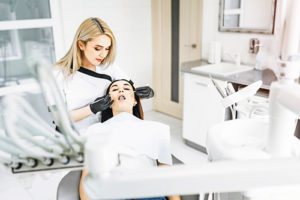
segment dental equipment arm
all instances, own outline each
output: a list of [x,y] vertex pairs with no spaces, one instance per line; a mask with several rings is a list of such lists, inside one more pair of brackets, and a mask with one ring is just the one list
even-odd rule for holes
[[5,153],[0,151],[0,163],[5,164],[7,164],[11,163],[11,158],[10,154]]
[[[3,115],[3,119],[6,131],[8,137],[1,137],[2,142],[7,142],[6,151],[10,150],[9,153],[14,155],[17,158],[34,158],[41,161],[44,165],[50,165],[53,163],[53,159],[56,159],[62,163],[68,162],[68,158],[66,158],[66,155],[69,155],[69,149],[67,145],[62,136],[56,133],[52,135],[51,130],[50,132],[44,127],[39,124],[41,120],[29,118],[33,115],[37,115],[34,110],[31,110],[31,107],[21,97],[15,96],[7,96],[2,99]],[[12,152],[13,149],[18,150],[19,148],[19,152]],[[8,143],[11,147],[9,150],[7,146]],[[18,112],[18,115],[14,114]],[[25,110],[29,108],[29,110]]]
[[84,140],[79,134],[76,130],[69,115],[67,111],[66,106],[63,102],[62,98],[55,80],[50,70],[52,64],[43,59],[37,60],[33,58],[30,65],[32,71],[40,85],[43,92],[44,97],[47,101],[48,98],[54,98],[56,105],[57,110],[51,110],[55,121],[59,127],[66,141],[70,148],[76,156],[75,156],[78,161],[83,162],[83,144]]
[[300,85],[295,83],[285,83],[280,81],[278,82],[272,83],[271,87],[270,100],[270,109],[269,111],[271,116],[270,121],[269,131],[267,143],[267,151],[274,156],[286,157],[293,156],[292,150],[294,145],[292,145],[292,141],[295,139],[294,134],[297,123],[297,119],[299,119],[300,115]]
[[30,167],[34,166],[36,165],[36,161],[29,156],[21,149],[14,145],[12,141],[5,137],[0,135],[0,153],[3,153],[1,154],[0,155],[1,159],[0,159],[3,164],[7,165],[12,168],[16,168],[15,169],[19,168],[24,164]]
[[[153,197],[180,194],[182,195],[215,192],[233,192],[264,187],[290,185],[297,185],[300,181],[300,174],[298,172],[300,165],[300,159],[259,160],[238,162],[234,161],[222,161],[190,166],[186,165],[165,166],[154,168],[126,169],[118,166],[119,153],[124,153],[121,148],[119,151],[114,151],[114,144],[107,139],[97,143],[95,138],[90,137],[87,141],[85,148],[86,163],[85,168],[88,173],[85,178],[83,186],[86,193],[91,199],[119,199],[134,198]],[[93,143],[99,145],[92,145]]]
[[[0,149],[7,155],[1,160],[10,166],[15,173],[39,170],[48,170],[58,168],[65,168],[72,167],[81,168],[83,160],[83,143],[84,139],[75,131],[59,92],[55,81],[48,67],[49,63],[39,60],[31,63],[30,68],[37,79],[39,84],[35,83],[18,85],[7,88],[0,88],[0,95],[5,97],[1,99],[1,107],[0,112],[1,120],[6,133],[0,138],[2,145]],[[50,96],[55,98],[57,109],[55,113],[55,120],[58,122],[63,134],[54,131],[52,127],[42,120],[40,116],[35,111],[22,97],[11,94],[23,92],[34,93],[42,91],[46,99]]]
[[223,91],[217,82],[213,79],[211,75],[209,75],[210,79],[217,90],[223,99],[224,98],[227,96]]
[[[282,105],[286,107],[290,112],[294,113],[296,117],[300,118],[300,85],[295,84],[294,86],[293,84],[293,88],[287,88],[283,91],[280,91],[279,97],[278,98],[278,102]],[[286,98],[289,97],[291,98]]]
[[213,79],[211,75],[209,75],[212,82],[216,89],[223,99],[222,98],[221,102],[224,108],[230,107],[236,103],[238,103],[238,102],[248,98],[256,94],[257,90],[258,91],[262,84],[262,81],[258,81],[251,84],[240,90],[236,92],[235,91],[231,83],[229,84],[228,85],[228,90],[226,90],[229,95],[226,95],[221,88],[217,82]]
[[299,11],[300,7],[300,1],[282,1],[280,6],[285,9],[281,9],[281,24],[282,30],[278,30],[281,34],[281,49],[278,62],[279,71],[278,76],[278,81],[271,84],[269,97],[270,107],[269,113],[271,117],[270,118],[267,146],[266,150],[274,156],[284,157],[288,157],[292,156],[292,142],[294,133],[296,126],[296,119],[298,119],[300,105],[298,100],[300,90],[299,84],[295,82],[299,79],[300,69],[300,58],[299,53],[300,31]]
[[[227,87],[225,88],[226,94],[225,94],[217,82],[213,79],[211,75],[209,75],[210,79],[217,90],[219,94],[220,94],[223,99],[227,96],[232,94],[233,93],[231,89],[233,88],[230,88],[230,89]],[[234,119],[236,118],[235,105],[235,104],[228,106],[230,109],[233,120]],[[231,85],[232,87],[232,84]]]
[[30,131],[32,135],[42,135],[52,141],[57,143],[57,145],[58,145],[65,149],[68,149],[68,147],[64,140],[63,136],[52,129],[46,122],[42,120],[31,106],[22,98],[18,96],[17,96],[10,95],[5,97],[2,101],[2,106],[6,109],[4,109],[6,114],[3,115],[7,116],[6,115],[10,116],[11,115],[15,116],[15,113],[19,113],[16,117],[22,116],[22,120],[18,120],[18,123],[20,123]]
[[242,89],[222,99],[222,104],[224,108],[231,106],[238,102],[248,98],[256,94],[257,90],[258,91],[262,84],[262,81],[258,81],[254,83],[253,83]]
[[[298,185],[300,181],[300,176],[298,172],[300,165],[299,160],[291,159],[279,159],[277,160],[263,160],[238,162],[234,161],[224,161],[209,163],[197,166],[189,166],[181,165],[169,167],[165,166],[155,168],[127,170],[117,168],[111,172],[108,176],[101,177],[88,174],[84,182],[84,188],[88,196],[94,199],[117,199],[150,197],[165,196],[177,194],[183,195],[204,193],[217,192],[235,192],[266,187],[292,185]],[[277,173],[281,171],[286,173]]]
[[25,153],[19,148],[15,146],[12,142],[1,136],[0,137],[0,150],[12,156],[23,158],[26,157],[26,153]]

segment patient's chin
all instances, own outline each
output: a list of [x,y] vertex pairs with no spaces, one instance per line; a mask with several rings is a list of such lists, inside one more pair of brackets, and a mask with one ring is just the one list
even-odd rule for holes
[[131,106],[132,107],[128,106],[123,105],[125,106],[114,106],[112,109],[114,113],[118,113],[125,112],[132,113],[132,112],[133,107]]

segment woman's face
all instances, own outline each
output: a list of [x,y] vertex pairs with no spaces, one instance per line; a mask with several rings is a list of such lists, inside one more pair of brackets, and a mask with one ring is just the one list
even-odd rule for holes
[[132,86],[126,81],[119,80],[121,81],[117,81],[112,84],[109,90],[109,94],[110,94],[112,100],[114,100],[114,102],[111,106],[113,113],[113,115],[115,115],[121,112],[127,112],[132,113],[133,107],[134,106],[136,105],[137,101],[135,100],[134,93]]
[[109,36],[105,35],[101,35],[97,37],[90,41],[85,44],[81,41],[78,41],[78,45],[82,52],[83,52],[82,57],[82,65],[85,66],[95,66],[100,64],[104,58],[108,55],[110,48],[111,44],[111,40]]

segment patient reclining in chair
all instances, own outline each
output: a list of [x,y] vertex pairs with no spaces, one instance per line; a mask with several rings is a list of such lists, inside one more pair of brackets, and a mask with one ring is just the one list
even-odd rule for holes
[[[128,150],[127,152],[135,152],[133,153],[119,154],[119,167],[130,168],[136,168],[151,167],[159,165],[172,165],[172,160],[170,148],[170,131],[168,126],[158,122],[150,121],[143,121],[143,113],[139,97],[134,92],[134,87],[128,80],[118,80],[113,82],[112,82],[107,91],[111,96],[111,98],[114,102],[108,109],[102,112],[101,121],[102,122],[91,126],[87,131],[87,137],[90,138],[94,136],[101,137],[109,137],[109,141],[113,141],[113,143],[121,146]],[[82,184],[85,177],[88,173],[87,171],[83,170],[82,177],[80,183],[80,196],[82,200],[89,199],[85,193]],[[168,199],[180,199],[180,196],[170,196]],[[166,199],[165,197],[160,197],[158,198],[146,198],[149,199]]]

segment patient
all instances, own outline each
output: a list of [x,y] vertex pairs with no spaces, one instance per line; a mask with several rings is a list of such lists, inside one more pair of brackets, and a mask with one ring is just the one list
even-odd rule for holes
[[[125,145],[139,153],[137,157],[120,156],[120,167],[132,168],[151,167],[159,165],[170,165],[172,164],[169,139],[169,127],[158,122],[148,121],[143,121],[143,113],[139,97],[134,92],[135,88],[128,80],[116,80],[109,85],[107,92],[111,95],[111,99],[114,101],[110,108],[102,112],[101,123],[93,125],[88,129],[88,134],[100,134],[108,130],[113,134],[118,143],[118,144]],[[81,200],[85,200],[89,199],[84,192],[82,184],[87,172],[83,169],[79,191]],[[178,196],[169,196],[168,199],[176,200],[181,198]],[[147,198],[145,199],[165,200],[165,197],[160,197],[158,198]]]

